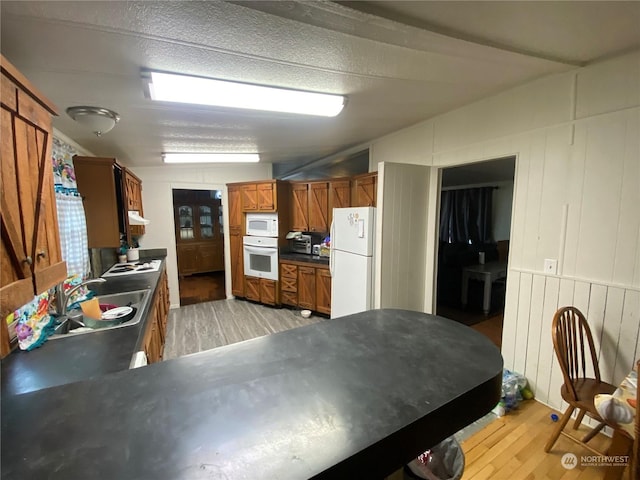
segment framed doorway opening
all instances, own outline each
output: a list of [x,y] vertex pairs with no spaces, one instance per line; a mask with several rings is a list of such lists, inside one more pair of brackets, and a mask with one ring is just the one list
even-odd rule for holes
[[180,301],[181,306],[222,299],[226,298],[225,287],[224,235],[225,227],[223,217],[222,190],[194,190],[173,188],[172,192]]
[[503,319],[509,251],[516,157],[512,156],[442,169],[440,190],[436,284],[436,314],[470,326],[489,337],[497,346],[501,347]]

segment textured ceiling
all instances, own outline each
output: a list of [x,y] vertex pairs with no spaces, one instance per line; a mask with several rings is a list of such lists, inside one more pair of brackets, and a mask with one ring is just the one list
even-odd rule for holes
[[[530,34],[542,26],[533,23],[525,30],[516,3],[496,2],[488,15],[477,2],[437,2],[360,2],[359,8],[328,2],[1,2],[1,52],[61,109],[54,126],[99,156],[115,156],[129,165],[161,165],[161,151],[259,151],[262,161],[302,164],[340,152],[464,104],[537,77],[574,68],[575,64],[637,46],[639,31],[632,35],[627,26],[635,11],[616,7],[605,17],[606,5],[572,25],[566,13],[532,42]],[[155,103],[144,97],[140,72],[147,68],[346,95],[349,101],[343,112],[334,119]],[[66,116],[64,109],[73,105],[97,105],[117,111],[122,119],[115,129],[97,139]],[[578,46],[566,46],[566,38],[572,31],[583,37],[582,28],[597,16],[608,20],[602,28],[615,39],[574,43]],[[371,7],[388,9],[375,15],[361,10]],[[505,33],[504,26],[510,16],[518,21]],[[496,38],[486,38],[494,25]],[[437,32],[455,32],[456,39]],[[468,41],[479,40],[493,47]],[[543,19],[532,16],[532,23]]]

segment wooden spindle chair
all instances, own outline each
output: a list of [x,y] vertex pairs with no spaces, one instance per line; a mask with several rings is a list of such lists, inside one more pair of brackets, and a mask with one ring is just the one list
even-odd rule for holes
[[[562,307],[554,315],[552,326],[552,336],[555,352],[563,374],[564,382],[561,388],[561,395],[564,401],[569,404],[558,423],[552,435],[545,446],[545,452],[549,452],[552,448],[561,434],[594,453],[598,455],[604,454],[586,444],[605,427],[605,423],[596,410],[594,403],[595,394],[612,394],[617,387],[601,380],[597,357],[591,331],[583,314],[576,307]],[[580,426],[585,414],[595,419],[599,424],[581,439],[564,431],[565,427],[576,409],[578,413],[573,426],[574,430]],[[588,376],[589,366],[593,368],[593,377]]]

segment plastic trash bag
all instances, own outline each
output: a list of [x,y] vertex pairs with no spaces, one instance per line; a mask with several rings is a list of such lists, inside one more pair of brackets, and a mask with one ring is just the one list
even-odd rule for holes
[[493,411],[498,416],[504,415],[505,413],[518,407],[518,405],[523,399],[523,391],[528,391],[527,386],[527,381],[525,377],[518,373],[505,369],[503,370],[502,389],[501,400]]
[[463,475],[465,464],[465,458],[461,447],[457,440],[453,437],[449,437],[430,449],[408,464],[405,471],[411,478],[431,480],[459,480]]

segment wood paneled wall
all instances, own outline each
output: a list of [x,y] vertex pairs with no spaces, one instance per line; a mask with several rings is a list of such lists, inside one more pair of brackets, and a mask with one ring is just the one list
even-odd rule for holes
[[579,308],[588,319],[596,345],[601,373],[604,379],[615,384],[619,383],[631,369],[635,359],[640,357],[640,346],[638,342],[640,323],[640,290],[633,288],[628,288],[520,271],[511,269],[509,273],[504,317],[511,319],[504,324],[502,352],[506,365],[526,376],[538,400],[556,408],[561,408],[560,386],[562,382],[562,374],[557,363],[551,341],[551,324],[554,312],[562,306],[573,305]]
[[[506,367],[525,374],[539,400],[555,408],[562,408],[560,397],[561,376],[554,356],[550,330],[553,314],[559,306],[575,305],[584,312],[596,335],[603,379],[614,383],[620,381],[640,356],[640,85],[640,50],[564,74],[550,76],[436,117],[373,142],[370,169],[375,170],[379,162],[398,162],[424,165],[431,168],[431,179],[436,178],[439,168],[516,155],[516,167],[503,338],[503,354]],[[429,232],[437,217],[437,197],[431,189],[427,214]],[[546,258],[559,260],[557,274],[545,274],[543,266]],[[435,282],[431,278],[435,271],[427,265],[425,301]],[[427,259],[436,257],[436,240],[428,240]]]
[[424,297],[426,285],[427,221],[428,190],[430,169],[424,166],[390,163],[380,165],[378,180],[377,227],[374,284],[374,303],[377,308],[399,308],[416,311],[422,311],[424,307]]

